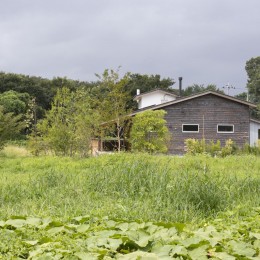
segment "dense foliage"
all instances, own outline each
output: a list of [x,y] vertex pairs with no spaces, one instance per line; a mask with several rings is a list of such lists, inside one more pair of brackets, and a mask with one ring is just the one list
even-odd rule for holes
[[7,218],[13,215],[21,215],[44,216],[49,215],[63,217],[90,214],[101,216],[106,215],[113,218],[123,218],[128,220],[184,222],[193,221],[218,214],[220,211],[231,210],[239,205],[243,208],[248,208],[260,206],[260,195],[259,191],[260,181],[259,173],[260,159],[254,156],[235,156],[223,158],[214,158],[206,156],[179,157],[163,156],[150,156],[143,154],[126,154],[122,153],[85,159],[81,159],[46,157],[36,157],[12,158],[0,157],[0,190],[1,194],[0,213],[0,218]]
[[5,112],[5,111],[4,107],[0,106],[0,151],[8,141],[8,140],[16,137],[20,135],[22,130],[25,129],[25,125],[23,121],[21,119],[21,115],[15,115],[11,112]]
[[183,90],[182,89],[182,94],[183,96],[187,96],[191,95],[205,91],[213,91],[218,92],[224,94],[224,91],[219,89],[216,85],[212,84],[205,86],[202,84],[203,85],[194,84],[191,86],[189,86]]
[[135,116],[132,121],[132,126],[130,136],[131,147],[133,151],[155,153],[166,153],[168,149],[167,144],[170,139],[170,134],[168,129],[166,125],[166,121],[164,118],[166,111],[162,110],[157,110],[155,111],[145,111],[136,115]]
[[69,155],[71,156],[76,154],[82,156],[86,156],[89,152],[91,139],[93,138],[94,132],[98,124],[98,113],[91,108],[91,101],[87,92],[79,89],[74,92],[71,91],[67,88],[61,88],[57,93],[54,99],[52,107],[47,113],[45,118],[37,124],[35,132],[32,133],[30,140],[30,147],[35,154],[39,154],[42,150],[48,151],[52,151],[57,155]]
[[260,253],[260,208],[256,208],[251,211],[246,213],[244,217],[239,219],[235,217],[235,212],[229,212],[214,220],[206,221],[201,224],[193,225],[177,223],[127,222],[122,220],[110,219],[106,217],[100,218],[93,218],[88,215],[75,217],[63,222],[50,218],[40,218],[21,216],[15,216],[9,219],[0,221],[0,254],[7,259],[15,257],[22,259],[53,259],[73,259],[77,260],[94,259],[174,259],[198,259],[202,260],[211,259],[219,260],[252,259],[259,259]]
[[259,103],[260,101],[260,56],[258,57],[252,58],[246,62],[246,66],[245,68],[248,76],[247,89],[248,87],[249,97],[251,102]]
[[250,156],[232,156],[224,158],[214,158],[205,156],[179,157],[121,154],[102,156],[97,158],[81,159],[45,157],[9,157],[3,152],[0,161],[0,256],[4,259],[74,259],[168,259],[259,259],[260,241],[259,213],[260,201],[259,193],[260,179],[259,173],[260,161],[258,157]]
[[[240,152],[244,152],[246,153],[247,152],[243,150],[239,150],[237,146],[235,144],[231,139],[226,140],[225,145],[221,147],[221,143],[218,139],[215,143],[213,140],[205,142],[207,141],[204,139],[200,139],[202,140],[190,138],[185,140],[185,144],[187,153],[192,155],[201,154],[209,154],[209,155],[217,157],[218,156],[223,157]],[[247,145],[246,146],[242,149],[246,149]],[[258,149],[258,146],[254,148]]]
[[97,106],[94,108],[100,116],[102,123],[102,136],[103,140],[107,135],[109,139],[115,140],[115,144],[113,150],[121,151],[122,141],[127,131],[127,125],[131,109],[127,107],[127,103],[131,98],[130,93],[125,89],[129,81],[129,73],[125,74],[121,79],[118,71],[110,70],[105,70],[102,75],[98,75],[100,82],[100,87],[102,94],[96,102]]

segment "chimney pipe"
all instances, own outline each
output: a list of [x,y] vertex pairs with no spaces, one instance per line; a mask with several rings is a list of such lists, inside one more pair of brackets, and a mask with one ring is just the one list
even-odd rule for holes
[[179,79],[179,95],[181,98],[182,94],[182,77],[177,78]]
[[136,94],[136,95],[140,95],[140,89],[137,89]]

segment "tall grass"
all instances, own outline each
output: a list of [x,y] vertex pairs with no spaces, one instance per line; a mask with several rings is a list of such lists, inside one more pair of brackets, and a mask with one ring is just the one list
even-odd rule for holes
[[260,159],[253,156],[233,156],[225,158],[213,158],[205,156],[187,157],[151,156],[143,154],[115,154],[95,158],[81,159],[46,157],[0,157],[0,219],[14,215],[23,215],[46,216],[51,215],[63,218],[88,214],[129,220],[160,221],[192,221],[216,215],[220,212],[233,209],[239,206],[248,209],[255,206],[260,206]]

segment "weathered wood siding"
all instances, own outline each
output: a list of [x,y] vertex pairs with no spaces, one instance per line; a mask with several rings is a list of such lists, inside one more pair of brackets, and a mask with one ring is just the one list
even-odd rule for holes
[[[172,137],[169,146],[169,153],[176,154],[183,154],[185,151],[185,140],[189,138],[202,139],[204,134],[205,141],[214,140],[214,141],[219,140],[223,146],[227,139],[231,139],[241,148],[245,143],[249,143],[249,130],[250,123],[249,106],[242,104],[220,97],[209,94],[209,95],[199,97],[162,108],[168,113],[165,117],[167,121],[168,127],[172,135]],[[199,133],[182,133],[182,124],[199,124]],[[230,124],[234,125],[234,133],[217,133],[217,124]]]

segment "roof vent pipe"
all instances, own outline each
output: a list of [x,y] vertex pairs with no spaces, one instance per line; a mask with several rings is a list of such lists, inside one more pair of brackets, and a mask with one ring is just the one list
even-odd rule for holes
[[140,95],[140,89],[137,89],[136,91],[136,95]]
[[181,98],[182,94],[182,77],[177,78],[179,79],[179,95]]

